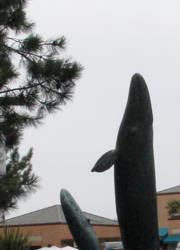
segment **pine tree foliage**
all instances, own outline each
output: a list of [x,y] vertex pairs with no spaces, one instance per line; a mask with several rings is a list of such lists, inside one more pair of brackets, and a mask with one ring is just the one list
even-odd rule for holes
[[31,148],[28,153],[20,159],[18,148],[16,148],[10,153],[6,168],[6,175],[2,176],[0,180],[0,211],[2,212],[6,212],[11,209],[16,208],[18,199],[26,197],[30,193],[35,191],[38,187],[39,178],[32,171],[32,167],[31,160],[33,152]]
[[44,40],[39,34],[32,33],[34,24],[27,20],[25,9],[28,0],[1,0],[0,3],[0,116],[0,131],[2,131],[6,139],[6,145],[9,149],[18,144],[22,134],[23,129],[27,126],[37,126],[46,114],[56,111],[62,104],[66,104],[68,100],[72,98],[75,82],[80,76],[82,69],[81,65],[76,62],[62,56],[65,49],[66,41],[63,36],[55,39]]

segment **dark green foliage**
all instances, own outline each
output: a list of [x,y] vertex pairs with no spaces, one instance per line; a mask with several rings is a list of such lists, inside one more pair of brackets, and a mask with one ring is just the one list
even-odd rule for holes
[[19,143],[23,129],[27,126],[37,126],[46,115],[59,109],[60,105],[65,104],[71,99],[76,81],[80,76],[82,69],[80,64],[62,56],[61,53],[64,52],[66,41],[63,36],[55,39],[44,40],[40,35],[32,32],[33,24],[27,20],[25,10],[27,0],[1,0],[0,3],[0,119],[0,131],[4,133],[6,141],[7,148],[11,148]]
[[14,149],[11,154],[7,166],[7,174],[3,176],[0,182],[0,210],[6,211],[16,206],[18,200],[37,188],[38,178],[32,172],[32,167],[30,162],[32,154],[32,150],[24,157],[20,160],[18,152],[14,147],[18,145],[22,136],[24,128],[31,126],[37,126],[46,115],[59,109],[62,104],[66,104],[71,98],[74,90],[75,82],[80,76],[82,68],[78,63],[65,58],[60,54],[64,52],[66,42],[64,36],[54,39],[44,40],[40,35],[33,32],[33,24],[27,20],[25,9],[27,0],[0,0],[0,143],[4,139],[7,151]]
[[176,213],[180,213],[180,200],[172,200],[169,202],[168,203],[166,207],[168,210],[168,214],[171,215]]
[[27,250],[28,248],[28,237],[20,234],[20,233],[19,229],[13,230],[14,229],[9,229],[6,227],[5,227],[2,235],[0,235],[0,249],[3,250]]
[[15,148],[11,153],[9,157],[9,159],[7,163],[7,170],[6,175],[2,176],[0,180],[0,211],[7,211],[13,208],[16,208],[17,202],[18,199],[26,197],[28,194],[36,190],[38,186],[38,178],[32,171],[31,159],[32,157],[32,149],[30,149],[28,153],[24,157],[20,158],[18,151],[18,148]]

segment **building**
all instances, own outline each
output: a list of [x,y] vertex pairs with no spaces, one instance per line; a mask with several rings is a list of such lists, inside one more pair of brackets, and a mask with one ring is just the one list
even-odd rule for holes
[[[28,238],[31,245],[31,250],[37,249],[49,245],[54,245],[60,247],[67,245],[74,246],[74,241],[67,224],[63,213],[61,205],[56,205],[49,207],[45,208],[29,213],[9,219],[4,221],[4,223],[0,223],[0,233],[2,232],[4,224],[13,230],[18,228],[23,235],[28,235]],[[180,213],[175,213],[169,214],[167,207],[168,203],[173,200],[180,201],[180,185],[157,192],[158,218],[159,230],[159,234],[161,242],[163,249],[169,249],[174,250],[180,240]],[[108,247],[111,242],[116,242],[119,244],[121,238],[119,229],[117,221],[106,218],[88,213],[84,211],[84,214],[89,221],[93,228],[102,246],[104,246],[104,241]]]
[[176,200],[176,201],[180,200],[180,185],[167,189],[163,190],[157,193],[158,214],[158,217],[159,227],[162,233],[162,238],[163,236],[163,231],[165,236],[163,240],[164,245],[166,245],[168,249],[175,249],[176,246],[179,241],[180,243],[180,214],[176,213],[169,214],[168,211],[167,206],[170,201]]
[[[63,211],[61,205],[56,205],[49,207],[19,216],[6,220],[5,222],[0,224],[0,232],[2,232],[4,224],[13,230],[19,228],[22,235],[28,235],[28,239],[31,245],[31,250],[37,249],[49,245],[54,245],[58,247],[62,247],[66,245],[73,246],[74,244],[73,238],[70,232],[64,216]],[[117,221],[106,218],[88,213],[84,211],[84,214],[89,221],[93,228],[100,242],[103,246],[105,241],[120,241],[120,233]]]

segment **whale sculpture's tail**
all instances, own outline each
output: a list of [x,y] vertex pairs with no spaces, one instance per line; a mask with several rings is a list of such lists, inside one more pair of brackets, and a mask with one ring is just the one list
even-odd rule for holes
[[101,248],[98,240],[90,224],[87,219],[84,215],[80,208],[71,195],[67,190],[63,189],[62,188],[60,195],[61,204],[62,206],[65,217],[71,232],[77,245],[79,250],[101,250]]

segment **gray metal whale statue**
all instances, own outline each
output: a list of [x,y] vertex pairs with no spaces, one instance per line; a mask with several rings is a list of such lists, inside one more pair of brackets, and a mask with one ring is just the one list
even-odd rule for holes
[[123,244],[125,250],[159,250],[158,224],[157,221],[157,203],[156,198],[155,175],[153,149],[153,131],[152,127],[153,119],[152,111],[149,93],[145,82],[142,76],[136,73],[132,78],[130,87],[128,100],[124,115],[119,130],[115,150],[112,150],[104,154],[96,163],[92,171],[102,172],[114,165],[115,196],[117,213]]
[[63,189],[62,189],[60,193],[60,197],[61,203],[66,220],[68,224],[70,230],[78,247],[79,250],[101,250],[101,248],[98,240],[95,234],[95,233],[87,219],[82,212],[80,208],[71,195],[67,190]]

